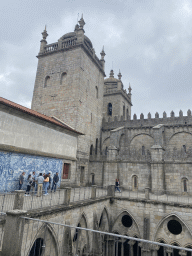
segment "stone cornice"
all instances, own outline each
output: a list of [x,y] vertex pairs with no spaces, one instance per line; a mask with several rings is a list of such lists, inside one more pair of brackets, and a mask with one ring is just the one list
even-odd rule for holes
[[96,58],[98,57],[94,58],[92,54],[84,43],[77,43],[76,45],[68,46],[67,48],[63,48],[52,51],[39,54],[35,57],[40,58],[41,58],[45,56],[61,52],[70,51],[74,49],[79,48],[79,47],[83,49],[85,52],[91,59],[96,65],[103,74],[105,78],[105,76],[106,76],[101,63],[99,63],[99,59],[97,60]]

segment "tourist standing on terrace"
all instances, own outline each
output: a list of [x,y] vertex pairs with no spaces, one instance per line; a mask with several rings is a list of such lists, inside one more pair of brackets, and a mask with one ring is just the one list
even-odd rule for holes
[[22,172],[22,173],[19,178],[19,190],[21,190],[24,180],[25,172]]
[[53,183],[51,191],[53,191],[53,188],[55,193],[57,185],[57,184],[59,180],[58,172],[57,171],[53,178]]

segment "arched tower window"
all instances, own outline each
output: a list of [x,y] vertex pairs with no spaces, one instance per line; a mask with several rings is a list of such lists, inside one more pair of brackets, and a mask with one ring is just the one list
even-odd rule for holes
[[98,137],[96,140],[95,151],[95,155],[97,155],[98,147]]
[[132,178],[132,186],[133,190],[137,190],[138,188],[138,178],[135,174]]
[[46,87],[50,86],[50,76],[46,76],[45,80],[44,87]]
[[68,73],[64,72],[61,74],[61,78],[60,83],[62,85],[66,84],[67,74]]
[[111,116],[112,116],[112,104],[110,103],[108,103],[108,115]]
[[123,107],[123,116],[125,119],[125,104]]
[[105,155],[107,155],[108,147],[106,145],[105,151]]
[[98,87],[97,86],[95,87],[96,91],[96,97],[98,100]]
[[142,155],[145,155],[145,146],[142,146]]
[[183,145],[183,149],[186,154],[186,145]]

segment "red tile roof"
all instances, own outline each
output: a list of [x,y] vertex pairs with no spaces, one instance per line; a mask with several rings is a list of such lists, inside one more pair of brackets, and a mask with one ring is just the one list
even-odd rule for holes
[[80,135],[84,135],[83,134],[75,130],[74,129],[63,122],[53,118],[54,117],[50,117],[33,110],[30,109],[18,104],[8,100],[1,97],[0,98],[0,103],[6,105],[10,107],[26,113],[32,116],[34,116],[42,120],[44,120],[48,122],[52,123],[70,131],[74,132]]

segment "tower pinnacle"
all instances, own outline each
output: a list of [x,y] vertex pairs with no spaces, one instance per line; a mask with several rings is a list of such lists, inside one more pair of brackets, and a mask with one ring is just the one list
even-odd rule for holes
[[110,77],[113,77],[114,79],[114,73],[112,69],[110,72]]
[[42,33],[43,40],[47,40],[46,39],[48,35],[46,28],[46,24],[45,27],[45,28],[43,32]]
[[79,21],[80,29],[83,29],[84,25],[86,24],[83,18],[83,14],[82,13],[81,19]]

